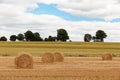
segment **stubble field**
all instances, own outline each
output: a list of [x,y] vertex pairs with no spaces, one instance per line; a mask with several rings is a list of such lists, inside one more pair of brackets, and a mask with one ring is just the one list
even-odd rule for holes
[[110,61],[102,61],[101,57],[65,57],[65,61],[63,62],[58,63],[56,62],[52,64],[43,64],[41,61],[41,57],[34,57],[34,68],[32,69],[16,69],[14,63],[14,57],[0,57],[0,80],[120,80],[120,58],[114,58],[114,60]]
[[[120,57],[119,59],[120,53],[120,43],[92,43],[74,42],[69,42],[65,43],[59,42],[58,43],[52,42],[11,42],[0,42],[0,56],[1,54],[0,61],[0,80],[120,80]],[[17,54],[22,51],[27,52],[28,52],[34,56],[34,68],[32,69],[17,69],[15,68],[14,59]],[[52,64],[43,64],[41,61],[41,55],[46,52],[61,52],[65,55],[65,59],[64,62],[59,62],[61,63],[56,62]],[[115,56],[112,61],[103,61],[101,57],[105,52],[109,52],[111,53]]]

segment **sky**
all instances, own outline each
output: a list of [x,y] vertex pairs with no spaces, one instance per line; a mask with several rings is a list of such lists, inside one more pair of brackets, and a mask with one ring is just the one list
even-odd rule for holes
[[39,32],[41,37],[44,38],[50,36],[48,35],[55,36],[57,35],[57,29],[63,28],[64,29],[67,31],[71,41],[83,41],[83,39],[84,35],[88,33],[92,35],[93,36],[95,36],[97,30],[102,30],[108,35],[106,39],[104,40],[107,42],[120,42],[120,0],[0,0],[0,37],[3,36],[9,37],[11,35],[27,32],[25,31],[30,30],[34,32]]

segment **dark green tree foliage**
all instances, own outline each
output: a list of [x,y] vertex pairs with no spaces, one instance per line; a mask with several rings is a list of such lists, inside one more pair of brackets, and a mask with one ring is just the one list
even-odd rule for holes
[[64,29],[58,29],[57,32],[57,40],[60,41],[65,41],[69,39],[69,37],[67,31]]
[[45,38],[44,41],[49,41],[48,38]]
[[57,39],[57,37],[54,37],[50,36],[48,37],[49,41],[56,41]]
[[49,36],[48,39],[50,41],[56,41],[57,38],[55,37]]
[[45,41],[56,41],[58,39],[55,37],[50,36],[47,38],[45,38]]
[[43,41],[43,39],[41,38],[39,33],[37,32],[35,33],[34,34],[35,41]]
[[0,39],[0,41],[7,41],[7,38],[4,36],[3,35]]
[[50,36],[48,37],[49,41],[54,41],[52,36]]
[[10,37],[10,41],[16,41],[17,37],[16,35],[11,35]]
[[24,35],[22,34],[18,34],[17,38],[19,41],[23,41],[24,39]]
[[84,41],[86,42],[90,42],[92,38],[93,37],[89,34],[85,34],[84,37]]
[[23,34],[25,34],[25,37],[26,41],[43,41],[43,39],[41,38],[39,33],[38,32],[34,33],[31,31],[27,31]]
[[26,41],[35,41],[35,37],[33,33],[34,32],[27,30],[29,31],[27,31],[24,33]]
[[98,30],[96,33],[96,39],[100,39],[101,42],[104,42],[104,38],[108,37],[107,36],[106,33],[102,30]]

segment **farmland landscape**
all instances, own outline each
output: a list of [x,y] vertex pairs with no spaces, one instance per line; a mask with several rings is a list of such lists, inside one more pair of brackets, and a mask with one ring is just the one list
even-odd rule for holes
[[0,80],[120,80],[120,10],[120,0],[0,0]]
[[[112,43],[108,42],[106,43],[102,43],[96,42],[98,43],[90,42],[92,43],[78,42],[0,42],[0,56],[1,54],[0,61],[0,80],[69,80],[67,79],[72,80],[120,80],[120,57],[119,59],[120,53],[120,43]],[[17,69],[15,68],[14,59],[17,54],[21,52],[27,52],[33,55],[34,65],[33,69]],[[46,52],[59,52],[63,53],[65,57],[64,62],[57,62],[46,64],[48,63],[42,63],[41,59],[41,55],[42,55]],[[113,60],[109,61],[103,61],[101,56],[108,52],[112,54],[113,54]]]

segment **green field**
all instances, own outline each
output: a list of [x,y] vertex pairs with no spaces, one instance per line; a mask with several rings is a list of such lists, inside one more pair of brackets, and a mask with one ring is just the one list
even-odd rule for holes
[[0,42],[0,55],[3,56],[16,56],[18,53],[23,52],[28,52],[35,56],[41,56],[43,53],[48,52],[61,52],[66,56],[84,56],[82,57],[87,56],[87,57],[94,56],[92,57],[96,56],[100,56],[105,53],[108,52],[112,53],[113,55],[118,57],[119,55],[120,57],[120,43],[114,43],[106,42],[102,43],[98,42],[89,42],[91,43],[87,42]]

